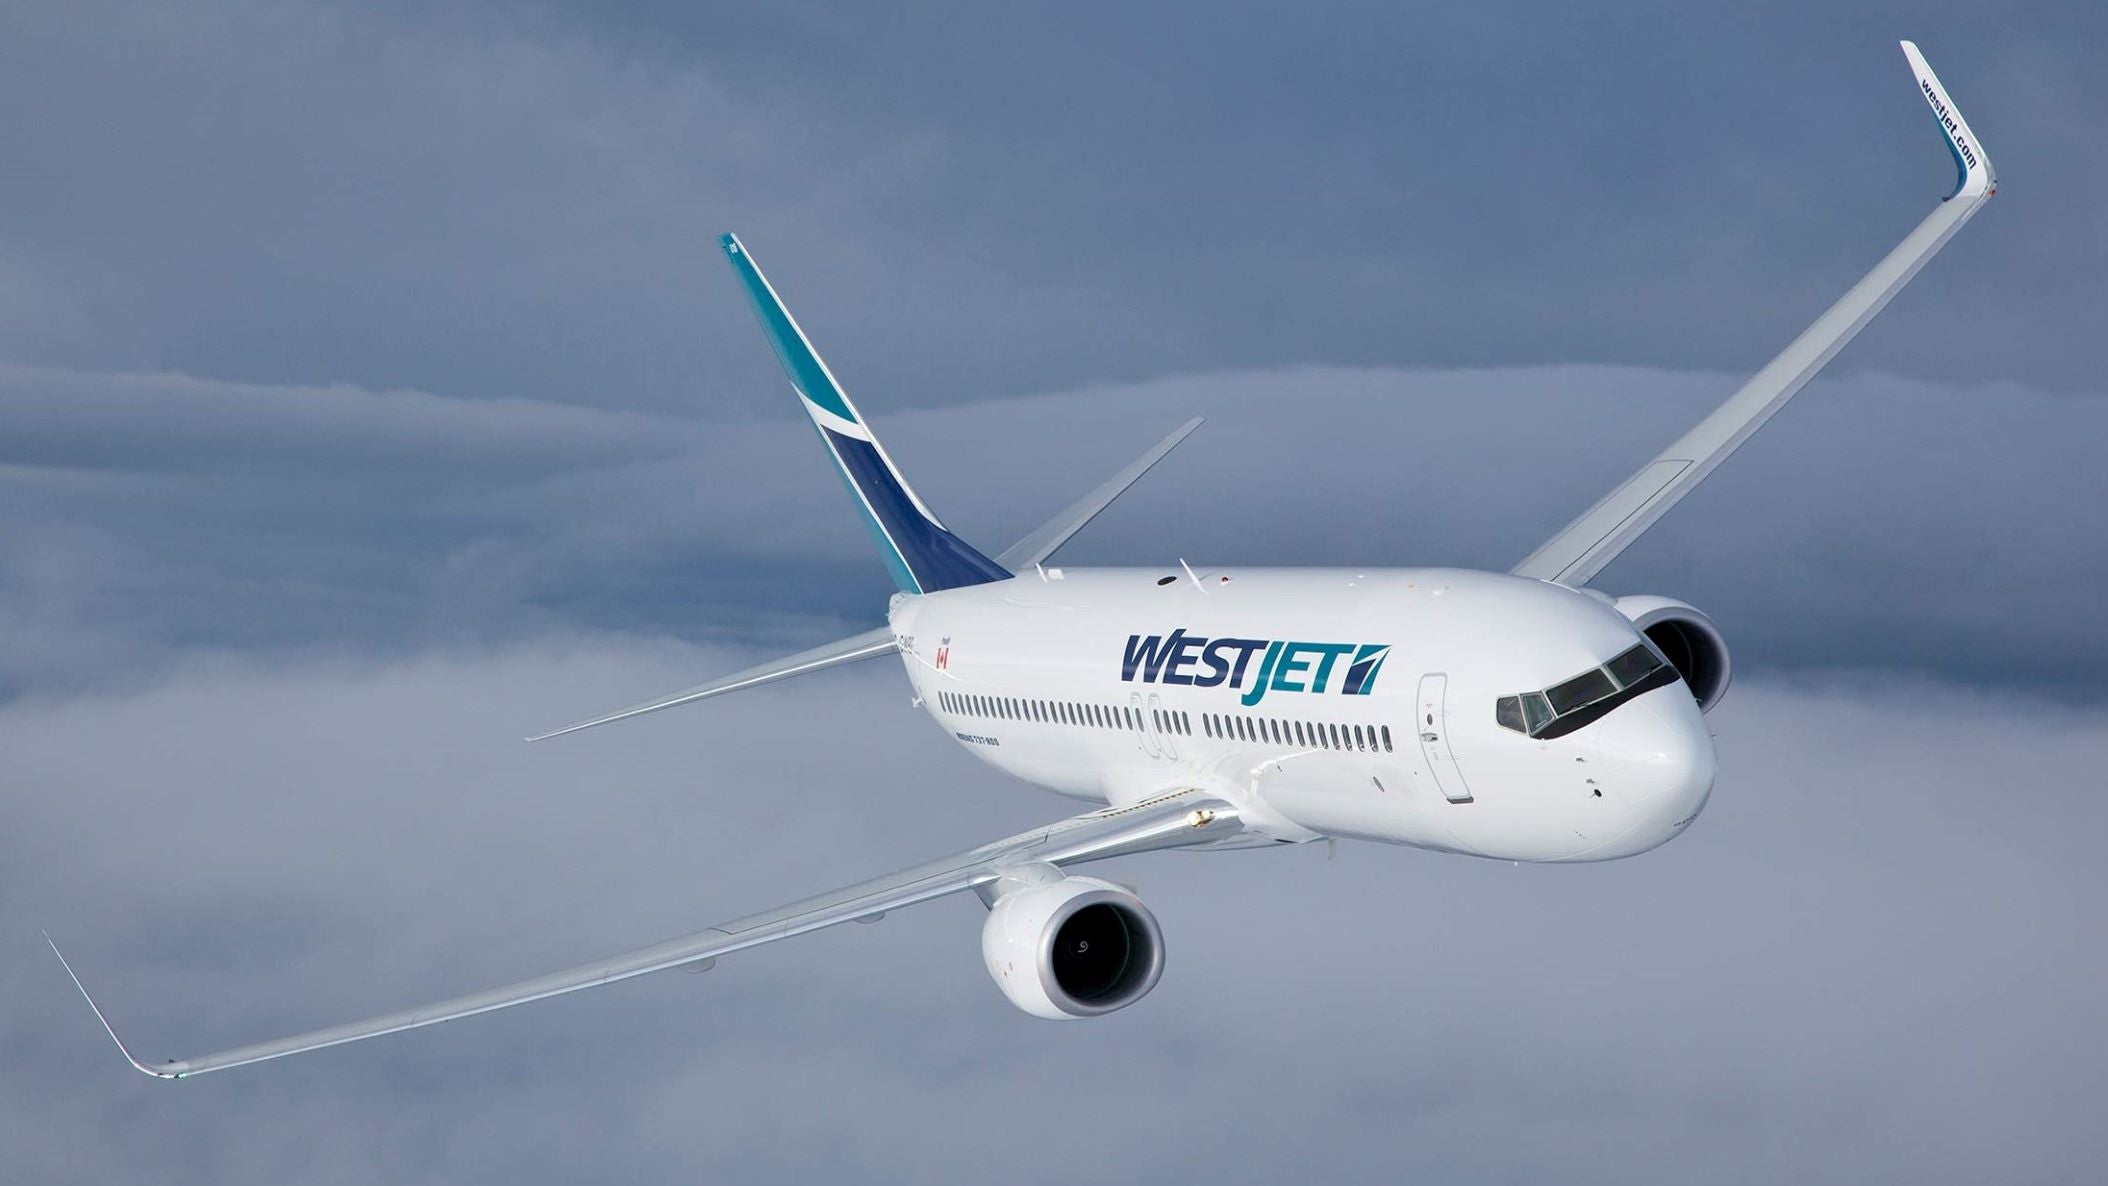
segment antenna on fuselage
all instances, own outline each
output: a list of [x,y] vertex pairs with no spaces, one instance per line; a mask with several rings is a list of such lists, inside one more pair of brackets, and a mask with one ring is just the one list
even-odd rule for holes
[[1182,569],[1196,588],[1204,594],[1208,592],[1201,580],[1190,566],[1184,559],[1180,557],[1179,562]]

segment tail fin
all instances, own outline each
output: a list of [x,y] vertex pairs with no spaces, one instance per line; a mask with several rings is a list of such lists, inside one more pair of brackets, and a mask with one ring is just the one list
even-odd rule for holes
[[1012,574],[948,530],[914,493],[737,237],[728,233],[719,240],[788,377],[865,516],[866,523],[901,592],[923,593],[1008,579]]

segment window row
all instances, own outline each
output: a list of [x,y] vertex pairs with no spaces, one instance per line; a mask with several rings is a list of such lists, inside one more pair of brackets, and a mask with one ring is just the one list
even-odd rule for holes
[[1320,723],[1226,714],[1203,714],[1203,726],[1207,736],[1214,738],[1291,745],[1312,749],[1393,752],[1390,727]]
[[[1140,731],[1146,727],[1141,711],[1134,707],[939,691],[939,706],[952,714],[992,719]],[[1182,714],[1157,711],[1156,726],[1163,732],[1180,732],[1177,720]]]
[[[937,695],[939,706],[949,713],[969,717],[1138,731],[1153,725],[1158,733],[1186,736],[1195,735],[1194,717],[1186,711],[1151,708],[1147,716],[1137,707],[940,691]],[[1341,751],[1393,752],[1390,727],[1330,724],[1227,714],[1201,714],[1201,731],[1209,738],[1285,745]]]

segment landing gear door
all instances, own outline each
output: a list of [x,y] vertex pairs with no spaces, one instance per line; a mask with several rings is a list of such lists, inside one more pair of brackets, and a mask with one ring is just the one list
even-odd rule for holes
[[1421,752],[1435,784],[1448,801],[1454,803],[1471,802],[1472,796],[1457,765],[1449,742],[1446,721],[1446,673],[1433,673],[1422,676],[1419,686],[1419,710],[1412,727],[1419,737]]

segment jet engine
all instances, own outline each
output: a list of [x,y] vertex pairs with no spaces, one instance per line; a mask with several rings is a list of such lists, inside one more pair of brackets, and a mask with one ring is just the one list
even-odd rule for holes
[[1614,604],[1658,649],[1683,678],[1703,711],[1710,711],[1726,692],[1731,674],[1730,652],[1720,631],[1708,616],[1687,603],[1657,595],[1637,595],[1618,598]]
[[982,941],[985,964],[1001,990],[1020,1009],[1039,1018],[1062,1019],[1098,1016],[1132,1004],[1154,988],[1162,972],[1163,944],[1157,921],[1132,892],[1108,882],[1087,877],[1062,876],[998,893],[984,926]]

